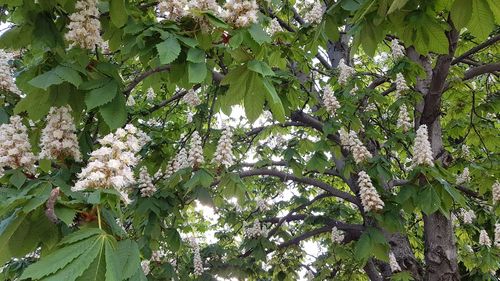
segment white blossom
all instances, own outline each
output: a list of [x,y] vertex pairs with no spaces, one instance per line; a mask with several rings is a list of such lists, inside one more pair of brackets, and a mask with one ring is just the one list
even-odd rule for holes
[[472,210],[466,210],[462,208],[460,211],[460,215],[462,218],[465,224],[472,224],[475,219],[476,219],[476,215],[474,211]]
[[495,247],[500,248],[500,223],[496,223],[495,225],[494,238],[494,243]]
[[342,85],[346,84],[348,79],[352,76],[355,72],[354,68],[351,67],[346,64],[345,63],[344,59],[341,59],[338,66],[339,71],[339,75],[338,80],[339,84]]
[[256,219],[252,225],[245,228],[244,229],[244,236],[250,239],[253,239],[261,237],[266,237],[268,234],[268,230],[265,225],[261,225],[259,221],[257,220]]
[[188,104],[189,106],[194,108],[195,107],[201,104],[201,101],[197,94],[193,89],[189,89],[186,95],[183,96],[182,100]]
[[304,16],[304,20],[308,23],[312,24],[316,23],[320,23],[324,14],[326,10],[326,8],[322,3],[322,1],[316,0],[312,5],[310,9]]
[[163,0],[158,3],[157,8],[160,15],[161,16],[168,20],[177,21],[188,14],[187,11],[187,7],[188,1],[186,0],[174,0],[176,1],[168,0]]
[[191,167],[195,169],[199,168],[204,162],[203,149],[202,144],[202,140],[198,132],[196,130],[192,135],[191,140],[188,161],[189,162]]
[[81,161],[81,153],[79,149],[78,141],[73,117],[71,115],[71,108],[68,106],[64,106],[58,108],[52,106],[46,119],[47,124],[41,133],[41,138],[40,143],[41,151],[39,157],[41,159],[45,158],[50,159],[63,159],[67,157],[71,157],[76,161]]
[[470,149],[468,145],[464,144],[462,144],[461,149],[461,155],[466,158],[470,157]]
[[72,191],[81,191],[86,189],[109,188],[114,188],[119,192],[126,203],[130,203],[125,189],[136,182],[132,170],[139,160],[136,155],[149,139],[149,137],[129,123],[125,128],[120,128],[98,140],[101,146],[99,149],[93,151],[87,165],[77,176],[78,180],[72,188]]
[[409,88],[407,85],[407,83],[404,77],[401,73],[397,73],[395,82],[396,86],[396,92],[397,98],[403,92],[407,90],[409,90]]
[[377,191],[373,185],[369,176],[366,172],[360,171],[358,174],[359,178],[358,179],[358,183],[361,201],[364,208],[365,212],[373,211],[377,211],[383,209],[385,203],[381,199]]
[[406,105],[403,104],[400,108],[400,110],[398,116],[397,124],[397,128],[401,128],[403,132],[407,132],[412,126],[411,120],[407,109]]
[[9,61],[13,59],[13,54],[9,53],[2,49],[0,49],[0,90],[13,93],[18,95],[22,94],[15,83],[13,75],[13,68],[9,65]]
[[491,240],[486,230],[482,229],[483,230],[480,230],[479,240],[479,244],[483,246],[491,247]]
[[257,4],[255,0],[227,0],[224,6],[225,10],[224,18],[228,23],[232,24],[237,27],[245,27],[257,22],[258,19],[257,14],[259,10],[259,6]]
[[222,133],[221,137],[219,140],[215,153],[214,157],[213,162],[226,167],[227,168],[234,164],[234,156],[232,150],[232,132],[231,128],[227,126]]
[[398,40],[397,39],[393,39],[391,42],[391,52],[394,59],[396,60],[405,56],[404,51],[404,47],[401,45],[400,45]]
[[331,116],[335,116],[336,112],[340,107],[340,103],[339,103],[330,87],[326,86],[323,89],[324,94],[323,95],[323,102],[327,111],[330,115]]
[[456,180],[456,184],[459,185],[470,182],[471,178],[469,170],[469,168],[465,167],[463,170],[463,172],[461,174],[457,175]]
[[128,98],[127,97],[126,106],[134,106],[136,103],[134,97],[130,94]]
[[146,276],[147,275],[150,273],[150,261],[148,260],[144,260],[142,261],[141,262],[141,266],[142,270]]
[[356,133],[351,130],[348,134],[343,128],[339,130],[339,134],[341,143],[348,151],[352,152],[354,160],[358,164],[363,162],[373,157],[372,155],[359,139]]
[[493,202],[496,203],[500,202],[500,182],[497,180],[492,186],[492,192]]
[[434,166],[433,160],[434,161],[430,142],[429,141],[427,128],[428,127],[424,124],[419,127],[417,131],[413,149],[412,167],[419,165],[423,165]]
[[0,125],[0,168],[9,167],[14,169],[21,168],[25,171],[30,173],[34,173],[34,166],[36,159],[31,150],[32,148],[29,140],[26,126],[23,124],[20,116],[16,115],[10,117],[10,123]]
[[69,31],[65,36],[66,39],[71,42],[70,47],[78,46],[84,49],[92,50],[97,46],[101,46],[103,41],[100,34],[101,25],[99,19],[100,15],[97,6],[98,0],[80,0],[76,2],[75,8],[75,12],[69,16],[70,22],[68,26]]
[[364,112],[375,111],[377,110],[377,107],[375,103],[372,102],[370,103],[365,107]]
[[161,263],[165,257],[166,254],[165,253],[162,249],[159,249],[152,252],[151,259],[149,260],[156,262]]
[[193,114],[192,112],[188,112],[186,116],[186,122],[188,123],[192,123],[193,121]]
[[185,168],[190,167],[190,164],[188,160],[188,156],[185,148],[182,148],[178,153],[175,158],[172,164],[172,169],[173,173]]
[[192,0],[188,2],[188,7],[192,15],[192,9],[207,12],[212,12],[216,15],[220,15],[221,8],[217,2],[216,0]]
[[153,88],[148,88],[146,95],[146,100],[149,101],[153,101],[155,99],[156,95]]
[[340,230],[336,228],[338,227],[333,227],[332,229],[331,236],[332,242],[338,244],[338,243],[342,243],[344,239],[344,232]]
[[146,168],[147,167],[143,167],[140,169],[139,176],[139,181],[138,179],[141,196],[142,197],[151,197],[157,190],[155,186],[154,185],[152,177],[151,177]]
[[193,274],[196,276],[200,276],[202,275],[204,271],[203,264],[200,253],[200,248],[195,238],[192,237],[188,242],[189,242],[191,249],[192,247],[193,257],[193,262],[194,270]]
[[401,268],[397,261],[397,260],[393,252],[389,252],[389,264],[392,272],[400,272],[401,270]]
[[256,203],[258,210],[262,212],[268,210],[269,208],[269,207],[267,203],[264,199],[258,198],[256,201]]
[[267,31],[268,29],[268,32],[271,36],[275,34],[275,33],[282,32],[283,30],[279,22],[276,18],[274,18],[270,21]]

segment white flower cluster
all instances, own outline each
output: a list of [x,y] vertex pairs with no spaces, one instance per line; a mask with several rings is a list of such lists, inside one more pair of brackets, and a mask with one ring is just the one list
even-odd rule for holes
[[397,128],[401,128],[403,132],[407,132],[412,126],[411,120],[407,109],[406,105],[403,104],[400,108],[400,110],[398,116],[397,124]]
[[188,156],[185,148],[182,148],[177,154],[173,160],[168,163],[167,168],[166,176],[168,177],[175,173],[176,172],[182,169],[189,167],[190,165],[188,161]]
[[365,107],[364,112],[376,111],[377,109],[377,107],[375,103],[371,102]]
[[147,275],[150,273],[150,261],[148,260],[144,260],[142,261],[141,262],[141,266],[142,270],[146,276]]
[[391,270],[393,273],[402,271],[401,270],[401,268],[397,261],[397,260],[393,252],[389,252],[389,263]]
[[256,203],[258,210],[262,212],[265,211],[269,209],[269,207],[266,201],[260,198],[259,197],[256,201]]
[[81,161],[81,153],[79,149],[78,141],[73,117],[71,115],[71,108],[67,105],[62,107],[51,107],[48,115],[46,119],[47,124],[41,133],[41,138],[40,143],[41,151],[39,157],[41,159],[45,158],[50,159],[63,159],[67,157],[71,157],[76,161]]
[[354,159],[357,164],[361,163],[373,157],[372,155],[359,139],[356,133],[351,130],[348,134],[346,130],[342,128],[339,130],[339,134],[342,147],[343,146],[349,151],[351,151]]
[[202,144],[202,140],[198,132],[196,130],[192,135],[191,140],[188,161],[189,162],[191,167],[195,169],[199,168],[204,162],[203,149]]
[[494,243],[495,247],[500,248],[500,223],[496,223],[495,225],[494,236]]
[[336,244],[341,243],[343,242],[344,238],[344,232],[340,230],[336,228],[338,227],[333,227],[332,229],[331,236],[332,242]]
[[336,112],[340,107],[340,104],[336,98],[333,92],[329,86],[325,86],[323,89],[324,94],[323,95],[323,100],[325,107],[327,111],[332,117],[335,116]]
[[304,15],[304,20],[309,23],[312,24],[316,23],[320,23],[324,14],[327,8],[323,6],[322,1],[320,1],[316,0],[312,5],[311,9]]
[[34,166],[36,159],[35,155],[31,151],[31,145],[29,141],[26,126],[22,124],[22,120],[20,116],[15,115],[10,117],[10,123],[0,125],[0,177],[4,167],[9,167],[14,169],[21,168],[25,171],[30,173],[34,173]]
[[405,56],[404,51],[404,47],[398,43],[400,42],[396,39],[393,39],[391,42],[391,49],[392,57],[396,60]]
[[264,225],[261,226],[260,222],[257,219],[250,227],[246,227],[244,230],[244,236],[250,239],[253,239],[261,237],[266,237],[268,234],[268,230],[266,226]]
[[146,100],[149,101],[153,101],[155,99],[156,95],[153,88],[148,88],[146,95]]
[[186,95],[183,96],[182,100],[188,104],[189,106],[194,108],[195,107],[201,104],[201,100],[193,89],[189,89]]
[[203,264],[200,253],[200,249],[199,245],[196,240],[193,237],[189,239],[190,248],[191,246],[193,253],[193,262],[194,270],[193,274],[196,276],[200,276],[202,275],[204,271]]
[[131,93],[127,99],[126,104],[126,106],[133,106],[137,103],[136,102],[134,98],[132,95]]
[[276,18],[273,18],[270,22],[268,28],[268,32],[271,36],[278,32],[282,32],[283,30],[279,22]]
[[166,255],[164,251],[161,249],[159,249],[152,252],[151,258],[150,260],[155,262],[160,263],[162,262]]
[[111,133],[98,140],[102,147],[93,151],[86,167],[77,175],[78,180],[73,188],[72,186],[72,191],[81,191],[86,189],[107,188],[114,188],[119,192],[126,203],[130,203],[125,188],[135,183],[135,180],[132,169],[137,164],[138,160],[136,155],[149,139],[149,137],[132,125],[129,124],[122,128],[117,129],[115,133]]
[[237,27],[244,27],[256,23],[258,19],[257,15],[259,8],[255,0],[227,0],[224,6],[225,10],[225,14],[224,19],[225,17],[226,22],[230,23]]
[[495,203],[500,202],[500,182],[497,180],[492,186],[492,192],[493,202]]
[[213,162],[226,167],[227,168],[233,165],[234,163],[234,156],[232,150],[232,131],[230,127],[226,127],[222,133],[221,137],[219,140],[215,153],[214,157]]
[[374,211],[382,210],[385,204],[381,199],[377,191],[373,185],[369,176],[366,172],[360,171],[358,174],[359,178],[358,179],[358,183],[361,201],[364,208],[365,212]]
[[139,181],[138,179],[141,196],[144,197],[151,197],[157,190],[153,183],[153,179],[152,178],[148,172],[146,167],[142,167],[140,170],[139,175]]
[[168,0],[163,0],[158,3],[157,8],[160,15],[161,16],[168,20],[176,21],[180,19],[188,14],[186,8],[188,3],[187,0],[174,0],[176,1]]
[[84,49],[93,50],[96,46],[101,46],[103,41],[100,34],[101,25],[99,19],[99,12],[97,8],[98,0],[80,0],[76,2],[75,9],[77,10],[69,16],[71,22],[69,23],[68,27],[69,31],[65,36],[67,40],[71,42],[70,48],[76,45]]
[[468,145],[464,144],[462,144],[461,149],[461,155],[466,158],[470,157],[471,153],[470,155],[470,149]]
[[434,166],[434,160],[430,142],[429,141],[427,127],[424,123],[417,129],[413,150],[412,167],[419,165],[423,165]]
[[468,166],[463,169],[463,172],[461,174],[457,175],[456,180],[456,185],[459,185],[470,182],[471,178]]
[[339,75],[338,80],[340,85],[343,85],[347,83],[347,81],[355,72],[354,68],[351,67],[346,64],[345,63],[344,59],[341,59],[338,66],[339,71]]
[[409,88],[407,85],[407,83],[404,77],[401,73],[398,73],[396,76],[395,85],[396,83],[396,97],[399,97],[403,91],[409,90]]
[[460,215],[462,218],[465,224],[472,224],[475,219],[476,219],[476,215],[474,211],[472,210],[468,210],[468,211],[462,208],[460,211]]
[[13,77],[13,68],[9,65],[9,61],[12,60],[13,56],[11,53],[7,53],[4,49],[0,49],[0,90],[13,93],[19,95],[21,95],[21,93],[17,86]]
[[491,240],[486,230],[482,229],[483,230],[480,230],[479,240],[479,244],[483,246],[491,247]]

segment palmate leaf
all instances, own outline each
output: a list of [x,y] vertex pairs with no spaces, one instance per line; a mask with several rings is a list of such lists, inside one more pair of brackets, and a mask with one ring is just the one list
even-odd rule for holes
[[20,279],[45,280],[55,281],[60,280],[70,281],[77,280],[97,280],[115,281],[124,280],[136,275],[140,267],[139,251],[136,242],[129,240],[125,240],[117,242],[114,237],[99,229],[93,228],[88,229],[83,229],[73,233],[64,238],[59,244],[59,249],[44,257],[39,261],[26,269]]

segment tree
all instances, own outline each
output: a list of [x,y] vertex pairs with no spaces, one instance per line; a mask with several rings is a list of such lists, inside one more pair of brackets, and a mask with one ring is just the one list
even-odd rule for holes
[[[3,21],[9,25],[0,38],[1,95],[0,122],[0,259],[2,280],[214,280],[219,277],[252,280],[295,280],[304,272],[312,280],[496,280],[500,266],[499,110],[498,77],[499,3],[492,0],[417,1],[395,0],[348,0],[319,2],[214,0],[142,1],[52,0],[48,1],[0,0]],[[307,241],[312,241],[322,249],[314,258],[307,257]],[[208,205],[215,213],[213,220],[207,220],[202,211]]]

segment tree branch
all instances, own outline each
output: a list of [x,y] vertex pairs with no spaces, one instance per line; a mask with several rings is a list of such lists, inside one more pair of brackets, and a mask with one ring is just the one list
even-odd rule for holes
[[478,45],[465,52],[461,55],[455,58],[451,63],[451,65],[454,65],[458,63],[462,62],[462,60],[482,50],[483,49],[488,47],[494,44],[498,41],[500,40],[500,34],[497,35]]
[[129,84],[124,90],[123,92],[127,97],[129,94],[138,84],[149,76],[156,73],[165,71],[169,71],[171,67],[170,65],[162,65],[160,66],[149,70],[142,73],[133,79]]
[[464,80],[465,81],[486,73],[492,73],[498,71],[500,71],[500,63],[491,63],[493,64],[488,64],[479,66],[477,67],[471,68],[464,73],[463,81]]
[[279,171],[270,169],[261,168],[247,171],[243,171],[240,173],[240,177],[247,177],[260,175],[264,175],[277,177],[284,181],[288,180],[309,185],[318,187],[323,190],[336,197],[341,198],[345,200],[355,204],[359,207],[361,206],[360,202],[357,197],[352,195],[348,193],[334,188],[328,184],[324,182],[312,178],[304,177],[299,177],[294,175]]

